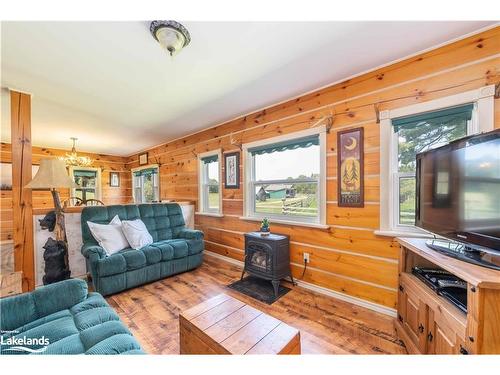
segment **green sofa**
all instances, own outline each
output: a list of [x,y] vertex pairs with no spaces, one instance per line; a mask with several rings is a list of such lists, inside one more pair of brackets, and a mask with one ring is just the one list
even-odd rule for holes
[[[204,247],[203,232],[186,228],[181,208],[177,203],[157,204],[119,205],[85,207],[82,212],[81,220],[83,243],[81,251],[86,259],[88,271],[91,275],[95,290],[103,295],[108,295],[196,268],[202,264]],[[145,224],[155,243],[136,250],[129,248],[108,256],[93,237],[87,224],[88,221],[101,224],[108,224],[116,214],[122,220],[132,220],[140,218]]]
[[143,354],[141,347],[129,331],[120,320],[116,313],[99,293],[88,293],[86,282],[80,279],[70,279],[38,288],[32,292],[0,299],[0,321],[1,337],[0,354]]

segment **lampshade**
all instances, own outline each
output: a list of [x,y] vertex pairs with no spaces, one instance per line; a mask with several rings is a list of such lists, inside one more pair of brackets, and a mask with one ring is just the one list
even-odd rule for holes
[[65,164],[62,160],[53,158],[54,159],[41,159],[39,169],[32,181],[27,184],[24,188],[37,189],[46,189],[69,188],[79,187],[68,175]]

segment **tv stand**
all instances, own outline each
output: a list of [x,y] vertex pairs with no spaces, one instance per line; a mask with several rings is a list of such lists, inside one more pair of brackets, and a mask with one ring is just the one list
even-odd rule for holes
[[485,249],[478,246],[469,245],[445,239],[432,239],[425,242],[427,246],[432,249],[459,260],[477,265],[497,270],[500,270],[500,252],[497,254],[492,251],[488,251]]
[[[424,354],[500,354],[500,271],[464,262],[445,255],[428,247],[425,239],[407,238],[397,238],[400,245],[399,266],[399,282],[397,314],[395,325],[398,336],[405,344],[409,353]],[[467,313],[465,313],[441,296],[436,293],[413,274],[411,269],[415,266],[442,269],[451,273],[467,283]]]

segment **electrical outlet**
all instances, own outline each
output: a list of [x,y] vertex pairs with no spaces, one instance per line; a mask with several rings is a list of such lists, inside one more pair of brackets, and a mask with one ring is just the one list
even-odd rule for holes
[[305,252],[303,254],[304,263],[305,262],[309,263],[310,261],[310,254]]

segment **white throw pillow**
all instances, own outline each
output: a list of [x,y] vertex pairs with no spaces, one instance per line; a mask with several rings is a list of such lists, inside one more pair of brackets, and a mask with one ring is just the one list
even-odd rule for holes
[[111,221],[108,225],[103,224],[99,224],[88,221],[87,223],[91,232],[93,236],[102,248],[106,251],[107,255],[111,255],[123,249],[130,247],[129,243],[124,235],[122,228],[122,223],[117,214]]
[[137,220],[122,221],[122,226],[123,232],[130,245],[130,248],[139,249],[154,242],[151,235],[148,231],[143,221],[139,219],[135,219]]

